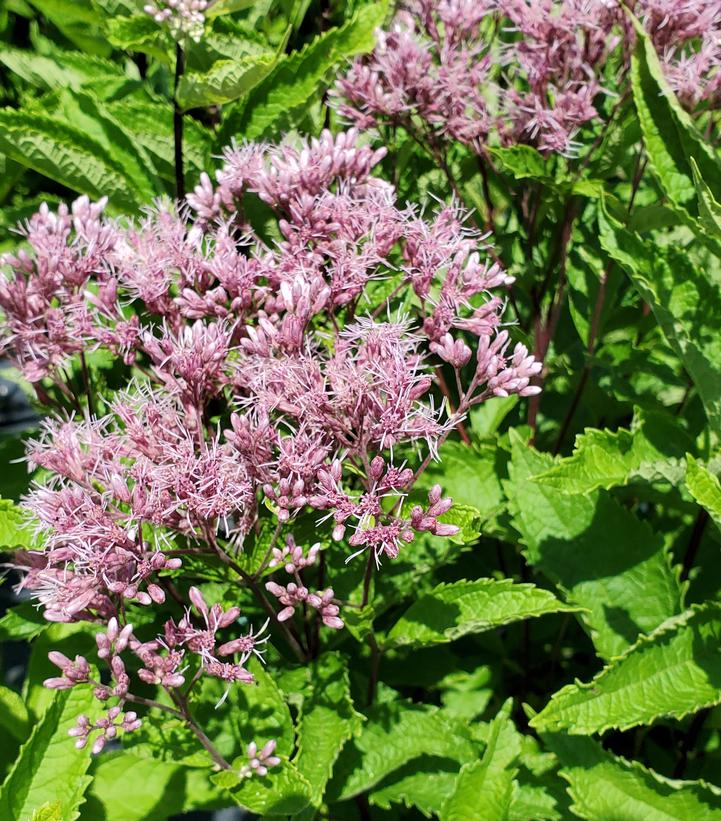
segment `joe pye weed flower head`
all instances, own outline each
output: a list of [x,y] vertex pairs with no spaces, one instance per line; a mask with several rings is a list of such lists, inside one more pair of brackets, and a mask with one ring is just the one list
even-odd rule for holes
[[[28,458],[43,474],[24,502],[36,521],[41,549],[16,553],[22,588],[32,593],[49,621],[95,624],[99,673],[86,658],[50,654],[60,674],[45,681],[52,688],[90,687],[106,711],[99,719],[81,716],[72,735],[98,753],[109,739],[138,730],[143,719],[127,706],[162,708],[187,721],[219,766],[228,766],[192,719],[189,704],[197,682],[216,679],[224,695],[255,680],[248,664],[272,656],[271,636],[305,662],[325,639],[323,630],[343,630],[345,603],[331,586],[340,544],[347,560],[359,561],[358,582],[376,572],[393,572],[393,559],[412,552],[419,536],[454,537],[453,503],[438,485],[409,503],[415,483],[471,408],[494,396],[533,396],[540,363],[502,327],[503,294],[514,280],[491,258],[455,203],[430,214],[397,203],[393,187],[373,173],[385,152],[360,143],[355,131],[290,145],[236,145],[229,148],[215,182],[205,175],[181,212],[160,204],[133,221],[107,219],[100,204],[81,198],[70,208],[42,209],[22,228],[27,249],[3,256],[0,304],[5,314],[2,346],[44,402],[55,409],[28,448]],[[93,390],[92,358],[103,351],[119,358],[123,382],[103,401]],[[252,742],[242,774],[260,776],[279,763],[271,740],[259,752]],[[227,581],[223,600],[201,582],[203,562],[222,569]],[[442,368],[455,378],[459,392],[453,408],[436,379]],[[296,522],[315,522],[312,544],[294,534]],[[260,231],[251,216],[261,205],[273,217]],[[161,701],[147,698],[148,687],[163,695]]]

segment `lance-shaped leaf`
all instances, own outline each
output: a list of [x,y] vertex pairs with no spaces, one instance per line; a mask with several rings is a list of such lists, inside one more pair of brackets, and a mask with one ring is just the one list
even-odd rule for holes
[[604,492],[595,492],[588,495],[570,495],[528,479],[549,470],[556,463],[550,455],[540,453],[527,446],[516,433],[512,432],[512,462],[509,469],[510,480],[507,485],[514,525],[521,534],[528,561],[566,592],[567,601],[586,610],[579,614],[599,654],[606,659],[616,656],[634,642],[640,633],[647,633],[681,610],[681,592],[676,574],[669,564],[662,542],[646,524]]
[[95,198],[106,196],[117,209],[135,212],[143,201],[136,197],[133,185],[120,161],[98,141],[59,119],[38,113],[3,109],[0,113],[0,151],[20,164],[72,189]]
[[652,42],[637,23],[637,45],[632,60],[631,74],[634,98],[650,164],[665,193],[673,204],[685,210],[693,217],[697,217],[699,212],[691,159],[695,160],[701,175],[717,199],[721,199],[721,163],[710,145],[697,131],[689,115],[683,110],[664,77],[663,71]]
[[480,579],[473,581],[459,581],[447,584],[441,584],[415,601],[388,633],[386,644],[390,646],[415,645],[428,645],[449,642],[471,633],[477,633],[516,621],[549,613],[568,611],[576,609],[561,602],[550,592],[530,584],[519,584],[509,580]]
[[721,526],[721,483],[718,478],[689,454],[687,460],[686,484],[694,498],[711,516],[717,525]]
[[657,481],[664,480],[674,483],[682,481],[684,471],[683,456],[692,442],[678,422],[657,414],[640,413],[634,429],[616,431],[588,429],[576,438],[574,453],[532,480],[570,494],[583,494],[599,489],[625,485],[635,480]]
[[303,704],[301,716],[297,731],[298,749],[294,762],[298,770],[308,781],[312,790],[312,803],[316,805],[320,803],[337,758],[346,742],[361,729],[363,716],[355,711],[350,695],[350,684],[345,660],[338,654],[326,653],[313,665],[312,672],[313,693]]
[[721,818],[721,790],[699,781],[684,781],[665,778],[635,762],[631,762],[607,752],[593,740],[556,734],[543,734],[544,741],[559,757],[564,766],[559,775],[569,783],[568,791],[572,799],[571,809],[578,817],[592,821],[599,819],[622,819],[626,821],[717,821]]
[[478,761],[464,765],[459,774],[454,791],[444,803],[440,813],[440,821],[465,821],[472,818],[482,821],[504,821],[508,819],[513,797],[514,781],[517,771],[516,763],[521,751],[521,737],[510,718],[511,701],[508,701],[491,724],[487,745],[482,758]]
[[688,255],[672,247],[662,248],[626,229],[602,209],[599,213],[600,240],[606,252],[626,270],[643,299],[649,304],[668,342],[681,359],[700,396],[710,423],[715,430],[721,430],[721,336],[717,331],[721,324],[721,295],[717,286],[693,264]]
[[554,694],[544,710],[531,720],[531,724],[540,731],[564,730],[572,734],[589,734],[614,729],[624,730],[642,724],[649,724],[660,717],[679,718],[721,702],[721,604],[708,603],[693,608],[669,620],[648,636],[644,636],[621,656],[615,659],[590,682],[577,682],[566,686]]
[[40,54],[26,49],[18,49],[5,46],[0,53],[0,62],[28,83],[44,89],[66,87],[77,89],[85,85],[94,83],[99,79],[109,84],[115,83],[122,84],[127,82],[130,78],[124,75],[116,62],[77,52],[59,50],[49,55]]
[[97,140],[114,159],[121,164],[134,196],[143,203],[148,203],[161,192],[152,160],[140,142],[134,138],[134,135],[126,130],[125,123],[115,118],[107,107],[89,94],[82,92],[71,92],[66,89],[59,92],[57,109],[53,113],[54,117],[72,123],[74,127],[84,132],[87,136]]
[[[168,134],[172,133],[172,110],[168,105],[124,99],[107,105],[114,119],[121,121],[126,129],[151,157],[154,166],[163,178],[174,182],[174,148],[172,140],[168,140]],[[183,140],[184,162],[190,171],[197,176],[211,164],[208,141],[208,134],[201,125],[188,116],[184,122]]]
[[274,52],[260,53],[236,59],[219,60],[206,72],[191,72],[184,75],[179,84],[177,97],[180,107],[185,110],[230,102],[248,93],[268,75],[277,61],[277,56]]
[[84,793],[92,778],[85,775],[91,760],[89,750],[76,750],[73,738],[68,736],[68,731],[75,723],[78,715],[87,711],[94,701],[90,688],[79,687],[69,691],[57,692],[52,703],[23,746],[13,767],[0,789],[0,818],[16,821],[31,821],[34,812],[47,803],[61,802],[63,821],[71,821],[79,817],[79,807],[84,799]]
[[283,57],[264,81],[255,88],[243,104],[240,117],[232,116],[225,125],[225,130],[242,133],[247,139],[254,139],[262,136],[272,127],[276,132],[286,130],[289,119],[296,110],[305,107],[332,71],[354,56],[372,50],[374,43],[374,31],[382,22],[386,13],[385,3],[374,2],[360,7],[343,26],[325,32],[299,51]]
[[359,737],[346,745],[336,765],[333,778],[328,788],[327,800],[345,800],[368,790],[413,759],[430,756],[444,761],[443,770],[457,761],[456,772],[462,763],[474,760],[478,757],[477,747],[466,735],[464,725],[444,715],[442,710],[403,702],[392,702],[373,705],[366,713],[367,721]]

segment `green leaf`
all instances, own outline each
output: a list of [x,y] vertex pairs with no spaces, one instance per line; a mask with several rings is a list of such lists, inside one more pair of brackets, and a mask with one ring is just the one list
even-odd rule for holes
[[350,694],[350,684],[345,660],[340,654],[326,653],[315,662],[312,668],[313,694],[304,702],[297,730],[298,750],[293,762],[302,776],[306,778],[312,789],[311,800],[314,805],[320,804],[336,760],[347,740],[361,730],[363,716],[355,711]]
[[465,821],[472,818],[482,821],[506,821],[509,816],[517,767],[514,766],[521,752],[521,738],[510,718],[511,700],[509,700],[491,724],[487,745],[482,758],[478,761],[464,765],[460,771],[454,791],[444,803],[440,813],[440,821]]
[[39,635],[51,624],[44,619],[41,612],[32,603],[25,603],[7,611],[0,620],[0,641],[13,640],[29,640]]
[[125,83],[129,78],[120,73],[117,65],[108,60],[76,52],[63,52],[59,50],[51,55],[39,54],[33,51],[4,46],[0,54],[0,62],[27,82],[37,87],[48,89],[66,87],[77,89],[101,79],[105,82],[119,81]]
[[145,204],[150,203],[158,194],[162,193],[151,159],[143,147],[125,127],[124,123],[113,116],[108,107],[85,92],[63,90],[58,96],[58,109],[54,112],[54,116],[73,123],[73,127],[83,131],[86,135],[98,141],[115,161],[120,163],[135,197]]
[[637,479],[677,481],[683,474],[684,443],[688,448],[692,443],[676,420],[670,422],[659,414],[639,414],[638,422],[631,431],[621,429],[617,431],[587,429],[576,438],[573,455],[563,460],[532,480],[565,493],[584,494],[602,488],[606,489],[627,484]]
[[450,510],[438,517],[439,521],[444,524],[449,524],[458,527],[459,531],[455,535],[448,537],[453,542],[457,544],[471,544],[477,541],[481,533],[480,527],[481,515],[477,508],[471,505],[463,504],[454,502]]
[[100,27],[101,21],[98,9],[94,7],[92,0],[31,0],[32,4],[50,21],[76,46],[87,53],[105,56],[109,56],[112,50],[104,36]]
[[19,741],[23,741],[27,738],[29,730],[29,718],[27,710],[23,701],[19,694],[12,690],[4,686],[0,685],[0,725],[16,739]]
[[592,740],[550,734],[544,736],[544,741],[560,758],[564,766],[559,775],[569,783],[569,792],[573,802],[571,808],[575,815],[588,821],[619,819],[626,821],[716,821],[721,818],[721,790],[699,781],[682,781],[665,778],[635,762],[631,762],[607,752]]
[[[173,142],[169,137],[173,128],[173,114],[170,106],[157,103],[136,102],[135,100],[123,100],[109,104],[108,109],[114,119],[123,123],[124,128],[151,158],[154,166],[163,178],[174,183],[175,179],[174,166],[174,149]],[[185,117],[184,122],[183,140],[184,159],[187,169],[197,177],[211,165],[208,134],[200,124],[190,117]]]
[[475,581],[459,581],[448,584],[441,584],[415,601],[390,630],[387,637],[387,646],[418,645],[428,645],[449,642],[468,634],[480,632],[516,621],[549,613],[571,611],[575,609],[562,603],[550,592],[529,584],[518,584],[510,580],[479,579]]
[[555,464],[551,455],[536,452],[512,430],[512,461],[507,489],[515,526],[522,536],[528,561],[566,592],[567,601],[588,611],[579,614],[600,656],[606,659],[614,657],[635,641],[639,633],[649,632],[681,609],[681,592],[678,580],[664,552],[663,541],[652,532],[649,526],[604,492],[595,492],[585,496],[563,494],[552,487],[529,481],[529,477],[544,473]]
[[310,803],[311,788],[307,781],[290,762],[283,760],[280,764],[270,770],[266,776],[261,777],[239,778],[235,772],[223,771],[210,777],[214,784],[226,790],[240,807],[245,808],[254,813],[266,815],[291,815],[302,811]]
[[544,787],[536,784],[525,784],[516,782],[509,814],[509,821],[563,821],[564,817],[559,810],[557,797]]
[[256,684],[234,688],[231,701],[233,711],[241,713],[235,718],[241,738],[246,746],[252,741],[256,741],[260,747],[271,739],[277,740],[277,753],[282,756],[290,756],[294,743],[293,722],[288,706],[271,670],[254,657],[247,665],[247,669],[254,675]]
[[71,821],[79,817],[79,807],[91,778],[85,775],[90,763],[89,750],[77,750],[68,732],[80,714],[86,712],[94,700],[90,688],[79,687],[69,691],[56,692],[54,699],[40,722],[36,724],[28,740],[21,748],[19,756],[0,790],[0,818],[16,821],[30,821],[35,810],[40,810],[46,803],[61,802],[63,821]]
[[699,213],[699,220],[701,228],[712,237],[717,239],[721,239],[721,204],[717,201],[709,187],[702,178],[701,173],[695,160],[691,157],[690,162],[694,182],[698,199]]
[[[228,803],[227,799],[210,781],[211,770],[184,767],[174,763],[150,757],[139,757],[128,752],[123,751],[106,754],[99,758],[93,772],[93,782],[88,792],[87,818],[91,818],[91,803],[93,812],[98,804],[102,806],[102,821],[165,821],[169,816],[193,809],[223,808]],[[132,784],[132,790],[128,790],[128,784]]]
[[344,748],[335,769],[325,800],[345,800],[368,790],[413,759],[423,756],[432,756],[460,763],[473,760],[477,757],[476,746],[466,737],[463,725],[447,718],[438,708],[401,702],[374,704],[366,713],[368,720],[359,736]]
[[705,467],[698,462],[689,454],[686,458],[687,463],[686,482],[688,488],[695,500],[706,509],[716,523],[721,527],[721,484],[718,478]]
[[667,83],[652,42],[640,25],[636,24],[637,44],[632,60],[631,77],[635,104],[637,109],[649,163],[670,202],[695,217],[699,214],[691,158],[695,159],[702,177],[714,193],[717,200],[721,198],[721,164],[709,143],[697,131],[690,117],[682,108]]
[[266,79],[255,88],[244,105],[240,118],[231,120],[233,131],[241,133],[248,139],[255,139],[265,135],[271,128],[276,132],[286,130],[288,122],[296,110],[306,107],[333,70],[355,55],[371,51],[374,45],[374,31],[382,23],[386,13],[386,3],[372,2],[360,7],[346,23],[319,36],[301,50],[283,57]]
[[210,19],[216,17],[233,13],[247,8],[255,4],[258,0],[218,0],[210,6],[206,12],[206,17]]
[[247,8],[255,4],[258,0],[218,0],[210,6],[206,12],[206,17],[212,19],[212,18],[233,13]]
[[454,503],[471,506],[480,514],[480,524],[484,523],[504,507],[504,499],[499,477],[499,467],[497,463],[499,455],[497,448],[488,444],[470,447],[460,442],[445,442],[442,460],[438,463],[431,463],[419,479],[418,487],[429,488],[437,483],[441,485],[445,495],[449,495],[454,499]]
[[555,173],[553,169],[553,159],[546,158],[536,149],[531,146],[519,144],[514,146],[490,149],[492,154],[504,170],[512,174],[515,179],[519,180],[530,179],[552,185],[555,181]]
[[37,539],[33,533],[32,522],[27,513],[8,499],[0,499],[0,548],[14,548],[18,547],[29,548],[38,546]]
[[626,270],[643,299],[649,304],[668,342],[681,359],[699,394],[712,428],[716,431],[721,431],[721,337],[716,331],[721,325],[721,295],[717,286],[691,262],[689,256],[671,247],[663,248],[627,230],[604,210],[599,210],[600,241],[607,253]]
[[677,718],[721,702],[721,654],[718,648],[721,637],[721,605],[707,602],[669,620],[648,636],[644,636],[621,656],[614,660],[589,683],[579,682],[566,686],[554,694],[544,710],[531,720],[531,725],[541,731],[564,730],[572,734],[589,734],[613,728],[623,730],[642,724],[649,724],[661,716]]
[[31,821],[63,821],[62,808],[62,803],[58,801],[47,802],[38,809],[33,812]]
[[445,797],[453,791],[458,775],[458,763],[449,760],[429,756],[415,759],[407,765],[397,770],[385,779],[369,796],[369,804],[389,811],[394,804],[408,808],[415,807],[428,817],[439,814]]
[[174,60],[172,40],[163,27],[158,25],[149,14],[138,14],[129,17],[117,15],[110,16],[106,21],[107,39],[113,45],[121,49],[144,53],[166,63],[170,63]]
[[21,164],[65,186],[95,198],[106,196],[116,208],[134,213],[145,200],[136,198],[133,185],[120,161],[98,141],[88,136],[82,131],[58,119],[38,113],[30,113],[3,108],[0,112],[0,151]]
[[178,89],[177,99],[181,109],[186,110],[230,102],[248,93],[260,83],[271,71],[277,60],[277,55],[273,52],[251,55],[238,59],[219,60],[206,73],[190,72],[182,76]]
[[[515,407],[519,403],[519,398],[516,394],[508,397],[491,397],[472,409],[469,415],[471,422],[472,432],[480,438],[491,437],[496,433],[506,417]],[[453,444],[458,444],[451,442],[446,444]]]

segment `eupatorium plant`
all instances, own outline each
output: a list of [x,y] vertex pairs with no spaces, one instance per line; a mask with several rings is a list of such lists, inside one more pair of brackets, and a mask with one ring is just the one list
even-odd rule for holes
[[[520,143],[532,145],[545,153],[575,154],[581,143],[573,143],[579,129],[599,116],[594,102],[603,95],[615,96],[634,42],[634,32],[620,3],[598,0],[486,0],[482,2],[414,0],[403,4],[389,29],[380,31],[372,56],[358,58],[346,75],[338,79],[335,90],[341,115],[364,129],[373,125],[401,126],[440,158],[443,140],[457,140],[486,157],[486,143],[509,145]],[[641,0],[631,5],[661,53],[664,67],[672,87],[689,109],[718,107],[721,22],[716,2],[704,0],[677,2]],[[625,58],[620,65],[610,57],[620,48]],[[614,76],[606,69],[610,64],[620,76]]]
[[[127,705],[155,708],[185,720],[220,768],[231,768],[192,716],[188,698],[202,677],[218,678],[230,688],[254,683],[246,662],[268,651],[271,634],[305,662],[328,640],[318,628],[344,629],[344,603],[333,590],[334,560],[326,560],[319,539],[338,541],[364,584],[360,607],[368,605],[373,572],[389,572],[400,553],[412,554],[417,535],[456,536],[452,502],[436,484],[423,500],[408,501],[416,482],[471,409],[490,397],[533,396],[540,365],[503,325],[504,291],[513,280],[491,259],[455,204],[426,215],[396,203],[393,187],[372,174],[384,151],[361,145],[352,131],[292,146],[246,145],[228,148],[216,185],[204,175],[182,214],[162,203],[134,221],[104,219],[102,205],[83,198],[54,212],[45,206],[22,228],[27,249],[4,255],[0,302],[5,315],[3,346],[52,413],[28,448],[28,458],[45,476],[26,498],[42,548],[15,554],[22,588],[38,598],[47,621],[93,623],[100,674],[85,657],[49,652],[58,673],[44,682],[50,689],[89,687],[107,710],[93,722],[83,713],[70,733],[99,753],[110,738],[139,729],[142,719]],[[103,350],[123,361],[125,385],[106,398],[97,395],[89,360]],[[192,583],[204,561],[218,564],[230,585],[223,604]],[[279,762],[267,737],[260,753],[252,737],[241,776],[261,775]],[[272,532],[253,571],[243,562],[245,544],[269,524]],[[306,544],[293,534],[296,517],[311,512],[317,523],[315,544]],[[251,592],[266,621],[239,621],[243,588]],[[147,685],[161,695],[146,697]]]
[[124,0],[11,2],[0,13],[0,688],[0,821],[159,821],[238,806],[242,815],[310,821],[564,821],[569,818],[627,821],[717,821],[721,816],[721,557],[721,164],[719,120],[719,4],[710,0],[477,0],[309,2]]

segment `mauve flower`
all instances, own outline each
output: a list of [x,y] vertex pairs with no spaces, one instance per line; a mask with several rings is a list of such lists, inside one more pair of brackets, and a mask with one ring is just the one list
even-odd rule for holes
[[[90,686],[98,701],[122,707],[138,682],[173,693],[197,675],[215,677],[230,686],[254,681],[244,664],[265,651],[268,625],[238,629],[240,608],[214,603],[184,579],[178,550],[220,555],[242,548],[244,536],[261,531],[261,514],[289,527],[297,515],[317,511],[332,538],[377,563],[397,557],[419,532],[447,538],[458,528],[437,521],[453,503],[434,487],[426,505],[403,512],[404,496],[470,407],[490,396],[537,391],[529,382],[541,367],[521,345],[511,350],[508,331],[499,331],[504,300],[492,292],[514,281],[485,254],[482,238],[469,228],[458,206],[442,206],[428,218],[396,203],[395,190],[372,173],[384,154],[351,132],[283,146],[253,145],[229,149],[215,186],[207,176],[189,199],[198,219],[158,205],[136,221],[107,220],[86,198],[53,214],[46,206],[27,225],[28,250],[2,258],[7,276],[0,285],[0,301],[9,331],[3,343],[43,398],[60,405],[28,447],[28,463],[43,468],[43,481],[34,485],[23,504],[35,515],[41,549],[16,554],[21,586],[36,597],[51,622],[92,621],[104,677],[96,682],[86,660],[54,656],[61,673],[46,683],[55,688]],[[273,543],[267,555],[270,572],[286,572],[284,583],[264,577],[265,589],[277,603],[277,628],[293,638],[297,608],[334,631],[345,627],[319,534],[316,544]],[[101,405],[84,407],[62,391],[65,367],[84,373],[78,355],[87,345],[112,353],[127,382]],[[107,713],[100,724],[78,723],[77,742],[98,751],[121,730],[132,731],[138,719]],[[448,365],[473,376],[459,385],[461,405],[454,413],[438,398],[434,375]],[[249,200],[261,198],[276,223],[278,242],[269,246],[244,217]],[[465,41],[474,25],[464,25],[471,5],[448,2],[439,9],[453,43]],[[146,623],[162,608],[162,635],[140,642],[131,624]],[[392,277],[385,303],[376,295]],[[44,392],[53,383],[56,400]]]
[[187,37],[197,42],[201,40],[204,32],[205,14],[210,4],[209,0],[157,0],[142,7],[144,12],[152,17],[158,23],[166,26],[175,39],[181,39]]

